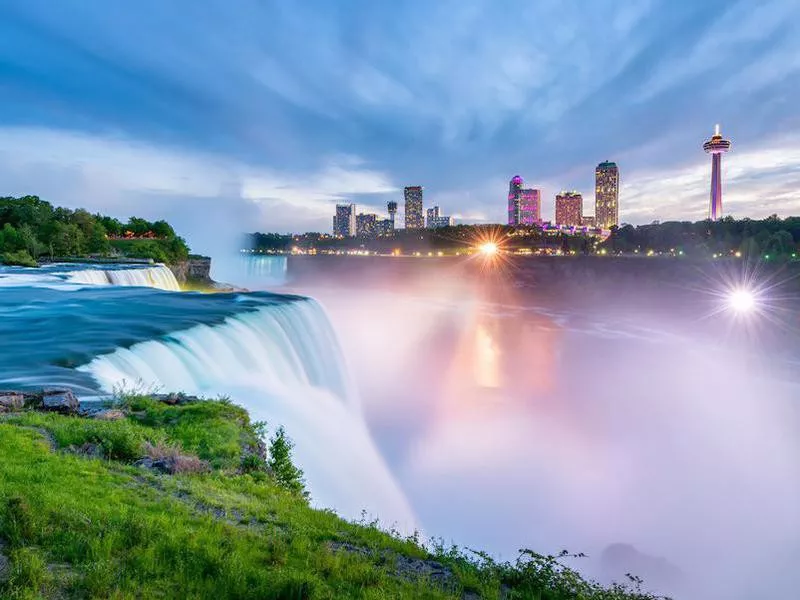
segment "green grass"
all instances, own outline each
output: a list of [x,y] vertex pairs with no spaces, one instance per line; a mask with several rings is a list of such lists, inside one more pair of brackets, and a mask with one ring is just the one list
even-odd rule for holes
[[[170,407],[140,396],[124,402],[133,413],[127,419],[111,422],[28,412],[0,421],[0,549],[11,561],[10,575],[0,586],[0,599],[56,598],[139,599],[174,598],[244,599],[318,599],[359,598],[375,600],[460,598],[465,589],[485,598],[499,598],[502,585],[510,586],[507,598],[537,600],[630,600],[647,597],[593,588],[568,571],[560,573],[555,560],[503,566],[484,559],[470,561],[458,551],[426,550],[413,539],[390,534],[368,524],[346,522],[330,511],[312,509],[303,498],[278,486],[263,470],[244,475],[235,468],[258,434],[243,409],[218,400]],[[161,475],[127,464],[138,457],[145,442],[174,444],[205,457],[216,468],[203,474]],[[398,556],[442,560],[455,574],[450,590],[437,587],[424,580],[399,577],[394,568]],[[60,449],[88,442],[101,445],[108,459],[90,458],[51,448],[50,436]],[[333,551],[331,542],[351,544],[362,552]]]
[[254,449],[258,442],[257,434],[252,425],[246,410],[225,400],[194,403],[171,406],[154,400],[146,396],[134,396],[125,399],[122,404],[133,412],[137,423],[152,431],[152,435],[164,433],[168,442],[175,444],[209,462],[215,468],[227,469],[238,468],[241,462],[242,448],[247,447]]

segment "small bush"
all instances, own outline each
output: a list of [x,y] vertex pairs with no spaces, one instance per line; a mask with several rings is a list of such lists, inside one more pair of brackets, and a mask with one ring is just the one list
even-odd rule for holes
[[303,471],[293,464],[291,453],[294,445],[281,425],[270,440],[269,455],[267,465],[277,483],[286,489],[304,497],[308,497],[303,476]]
[[5,252],[0,258],[3,264],[13,266],[34,267],[38,267],[38,263],[27,250],[18,250],[20,251]]

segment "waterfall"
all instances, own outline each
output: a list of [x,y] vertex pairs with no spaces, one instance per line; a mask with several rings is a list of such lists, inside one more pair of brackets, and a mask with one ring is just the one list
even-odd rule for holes
[[253,419],[267,421],[271,429],[282,424],[296,443],[296,461],[305,472],[313,501],[320,507],[331,507],[347,518],[356,519],[365,511],[409,531],[415,527],[415,521],[407,502],[371,438],[349,379],[337,340],[323,309],[312,299],[288,299],[229,317],[217,326],[201,325],[97,357],[79,369],[91,374],[104,390],[110,392],[117,386],[145,385],[166,392],[181,392],[209,397],[224,395],[246,408]]
[[66,273],[69,283],[96,285],[106,285],[129,286],[148,287],[172,291],[181,291],[180,286],[171,270],[163,265],[156,265],[151,267],[141,267],[110,270],[106,269],[88,269]]

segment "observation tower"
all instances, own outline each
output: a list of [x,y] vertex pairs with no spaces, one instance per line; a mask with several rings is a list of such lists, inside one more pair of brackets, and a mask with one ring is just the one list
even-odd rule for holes
[[721,166],[722,154],[728,152],[731,147],[731,142],[723,138],[720,132],[720,126],[717,124],[715,128],[715,133],[711,138],[703,144],[704,151],[712,155],[712,169],[709,214],[709,219],[715,221],[722,217],[722,177]]

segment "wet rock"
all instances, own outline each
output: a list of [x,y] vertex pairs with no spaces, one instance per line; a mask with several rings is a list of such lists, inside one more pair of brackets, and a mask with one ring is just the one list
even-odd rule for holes
[[22,393],[10,391],[0,391],[0,412],[12,412],[20,410],[24,407],[25,403],[24,395]]
[[63,414],[74,414],[78,413],[80,407],[78,399],[74,395],[70,389],[47,389],[42,392],[41,399],[41,403],[38,408],[44,411],[57,412]]
[[126,414],[124,411],[117,409],[108,409],[95,412],[90,415],[94,419],[106,421],[114,421],[121,420],[126,418]]

